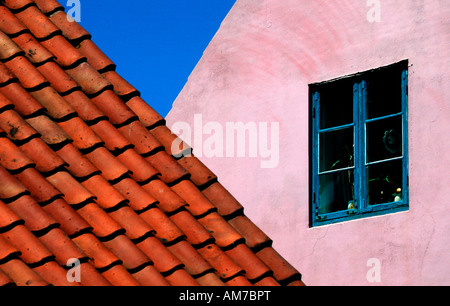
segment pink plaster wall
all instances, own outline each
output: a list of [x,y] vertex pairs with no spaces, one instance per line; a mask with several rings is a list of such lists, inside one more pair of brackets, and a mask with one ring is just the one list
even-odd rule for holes
[[[364,0],[325,1],[277,0],[238,0],[225,20],[176,100],[167,118],[169,126],[182,120],[193,125],[194,114],[202,114],[203,121],[226,122],[280,122],[280,159],[278,167],[271,169],[261,169],[259,158],[201,158],[218,176],[220,180],[245,207],[245,213],[273,239],[275,248],[303,274],[303,279],[307,285],[371,285],[366,278],[369,258],[378,258],[381,263],[381,280],[380,285],[450,285],[450,216],[449,212],[450,118],[450,7],[447,0],[416,0],[412,1],[381,0],[380,22],[368,22],[367,13],[371,9]],[[308,171],[308,84],[327,80],[391,64],[409,58],[409,117],[410,211],[313,228],[308,227],[308,196],[309,192]]]

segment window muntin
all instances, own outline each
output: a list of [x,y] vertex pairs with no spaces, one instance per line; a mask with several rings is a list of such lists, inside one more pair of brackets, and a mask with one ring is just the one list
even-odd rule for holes
[[361,217],[373,213],[384,213],[407,208],[407,73],[407,60],[398,64],[334,81],[311,85],[312,103],[312,206],[311,213],[313,226]]

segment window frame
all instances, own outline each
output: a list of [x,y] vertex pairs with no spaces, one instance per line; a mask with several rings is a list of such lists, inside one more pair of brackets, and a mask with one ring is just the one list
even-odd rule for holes
[[[313,227],[356,219],[408,210],[409,206],[408,131],[408,61],[406,60],[395,64],[371,70],[341,78],[319,83],[310,84],[309,88],[310,92],[310,176],[310,226]],[[353,170],[353,183],[355,208],[325,213],[319,213],[320,176],[327,172],[320,172],[320,134],[353,126],[354,132],[354,154],[353,167],[348,167],[349,170]],[[367,110],[368,94],[367,81],[374,72],[385,71],[389,74],[389,70],[401,73],[401,112],[368,119]],[[344,79],[353,83],[353,123],[322,129],[320,127],[320,89],[327,85]],[[402,116],[402,156],[371,162],[367,162],[367,124],[385,119]],[[400,201],[369,205],[367,200],[369,191],[367,170],[367,166],[402,159],[402,197]],[[346,168],[328,171],[330,173],[346,170]]]

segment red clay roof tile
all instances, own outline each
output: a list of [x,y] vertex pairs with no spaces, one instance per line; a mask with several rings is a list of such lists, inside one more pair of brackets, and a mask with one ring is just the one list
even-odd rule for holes
[[121,260],[124,267],[128,270],[134,270],[138,269],[146,264],[152,265],[150,260],[130,239],[123,235],[120,235],[112,239],[102,243]]
[[[30,6],[24,10],[19,12],[15,14],[17,18],[21,20],[24,25],[28,28],[39,41],[43,41],[56,33],[61,32],[61,30],[52,22],[35,6]],[[11,0],[7,2],[12,2]]]
[[136,181],[130,178],[125,178],[112,186],[116,189],[130,201],[129,205],[138,213],[146,211],[152,207],[156,207],[156,204],[159,204],[156,199],[143,189],[140,185],[136,183]]
[[49,284],[41,277],[34,271],[29,268],[24,262],[18,259],[13,259],[9,261],[0,265],[0,269],[16,284],[19,286],[48,286]]
[[67,260],[75,258],[79,260],[82,273],[81,285],[253,285],[303,285],[300,274],[273,249],[271,239],[245,216],[243,206],[219,183],[216,175],[191,153],[191,149],[166,127],[164,118],[142,99],[139,92],[115,71],[115,65],[90,39],[90,34],[74,21],[68,19],[63,7],[55,0],[17,1],[7,0],[0,8],[0,134],[0,201],[0,251],[0,284],[35,285],[74,285],[66,280]]
[[155,235],[158,238],[165,244],[171,244],[172,242],[184,237],[184,233],[160,210],[157,208],[153,208],[140,214],[140,217],[153,227],[156,232]]
[[127,199],[113,187],[100,175],[95,175],[80,183],[96,197],[96,202],[104,209],[112,209],[118,205],[122,204]]
[[95,174],[99,174],[100,172],[73,144],[69,143],[55,152],[68,164],[67,168],[74,178],[80,181],[83,181],[90,177],[91,177]]
[[62,10],[64,9],[62,5],[58,2],[55,0],[34,0],[34,1],[41,11],[45,14],[53,12],[58,9]]
[[108,120],[103,120],[89,127],[102,139],[105,144],[105,147],[112,152],[122,152],[124,149],[132,147],[131,143],[121,134],[117,130]]
[[67,272],[60,266],[56,262],[52,261],[38,267],[33,268],[33,270],[49,283],[55,286],[80,286],[80,284],[76,282],[69,282],[67,276]]
[[189,173],[177,163],[175,159],[174,159],[164,151],[159,151],[152,155],[145,157],[145,158],[161,175],[160,177],[163,182],[170,186],[174,185],[181,180],[189,178]]
[[81,263],[79,267],[80,269],[80,275],[82,275],[81,280],[80,278],[81,284],[81,285],[86,286],[111,286],[110,282],[105,279],[91,264],[82,262]]
[[143,238],[141,237],[146,237],[155,233],[155,229],[147,222],[141,218],[130,208],[130,207],[126,206],[119,209],[109,213],[109,215],[121,225],[126,232],[126,234],[130,239],[135,240],[139,240]]
[[16,17],[8,8],[4,6],[0,6],[0,30],[6,34],[11,35],[12,35],[16,34],[20,32],[29,31],[27,27],[18,19]]
[[182,210],[177,213],[171,216],[170,215],[170,219],[182,230],[190,244],[194,246],[202,245],[206,242],[211,241],[213,238],[210,232],[199,223],[187,210]]
[[89,151],[92,149],[102,145],[101,139],[88,127],[84,121],[77,117],[76,117],[69,120],[62,122],[57,123],[61,130],[65,132],[70,138],[73,142],[73,145],[80,150],[85,150]]
[[272,277],[266,277],[254,283],[255,286],[266,286],[264,287],[271,286],[280,286],[280,284]]
[[[24,121],[22,117],[12,110],[7,110],[0,113],[0,128],[7,133],[8,138],[12,141],[18,143],[24,142],[29,140],[34,136],[39,136],[39,133],[30,126]],[[2,108],[2,100],[0,94],[0,109],[5,109],[5,107]]]
[[187,205],[186,201],[180,197],[162,181],[158,179],[155,179],[142,186],[145,190],[149,192],[149,194],[159,201],[159,207],[166,213],[170,214],[178,210]]
[[0,47],[1,45],[0,52],[0,59],[4,61],[6,61],[10,60],[16,56],[20,54],[23,54],[24,52],[21,48],[4,33],[0,31]]
[[301,281],[301,276],[292,265],[291,265],[283,258],[271,247],[267,247],[256,253],[259,258],[271,268],[274,273],[274,277],[280,282],[285,285],[287,285],[292,282],[297,281]]
[[139,93],[136,88],[135,88],[119,75],[117,72],[113,71],[107,71],[102,74],[107,80],[113,84],[115,93],[125,101],[125,97],[130,96],[130,94],[139,95]]
[[226,281],[227,286],[250,286],[252,285],[245,277],[241,275],[237,275],[236,277],[231,278],[231,279]]
[[251,249],[261,246],[266,243],[271,242],[270,238],[259,228],[247,217],[244,215],[240,215],[228,221],[233,227],[238,232],[246,239],[246,243]]
[[33,161],[20,151],[9,139],[0,136],[0,164],[5,168],[10,171],[19,171],[24,169],[33,165]]
[[70,142],[71,139],[63,129],[62,129],[53,121],[48,117],[43,115],[26,119],[26,122],[31,125],[34,129],[40,133],[41,138],[44,142],[49,145],[58,145],[64,143]]
[[215,239],[218,246],[222,248],[230,248],[234,244],[240,241],[244,238],[236,231],[232,228],[230,224],[225,221],[221,216],[213,212],[198,220],[198,222],[204,226],[211,234]]
[[84,62],[74,68],[66,70],[67,74],[80,85],[83,91],[89,96],[95,96],[97,95],[107,88],[112,87],[112,84],[103,77],[91,66],[86,62]]
[[146,266],[141,270],[132,274],[133,277],[143,286],[168,286],[171,284],[152,266]]
[[62,195],[60,191],[56,189],[56,187],[51,184],[34,168],[28,168],[14,175],[30,192],[33,197],[39,204],[44,205],[48,203],[52,200],[58,197],[61,197]]
[[215,287],[221,286],[225,286],[225,285],[215,273],[211,272],[204,275],[197,277],[196,280],[201,286],[217,286]]
[[44,206],[43,209],[53,218],[60,224],[60,228],[70,237],[76,236],[80,234],[91,230],[91,228],[87,222],[66,202],[62,199],[57,199],[49,204]]
[[250,280],[249,281],[254,283],[264,277],[271,276],[273,272],[249,249],[247,245],[243,244],[240,244],[230,250],[226,250],[225,253],[239,265],[243,270],[244,268],[246,278]]
[[[168,129],[165,125],[160,125],[150,130],[151,134],[158,139],[160,143],[164,146],[167,153],[175,157],[183,156],[181,154],[187,151],[192,149]],[[202,174],[199,168],[198,174],[196,171],[191,171],[195,174],[202,175]],[[185,169],[189,171],[191,167],[185,167]],[[212,174],[211,172],[211,176],[215,176]]]
[[64,118],[71,115],[73,116],[76,115],[75,110],[51,87],[49,86],[42,89],[35,91],[31,92],[31,95],[46,109],[48,114],[56,121],[60,121]]
[[62,32],[65,38],[70,41],[75,41],[79,40],[83,38],[89,38],[92,36],[88,32],[77,23],[69,16],[65,12],[61,10],[51,15],[49,18]]
[[148,104],[140,97],[137,96],[132,98],[126,102],[127,106],[131,109],[138,115],[139,119],[146,128],[150,128],[158,124],[164,124],[165,121],[163,117],[160,115]]
[[52,257],[52,253],[23,225],[19,225],[6,232],[1,234],[6,240],[21,252],[20,257],[23,261],[29,265],[34,266],[38,266],[44,261]]
[[100,120],[109,120],[90,100],[81,90],[77,90],[70,93],[71,94],[64,95],[64,99],[76,110],[81,119],[83,119],[89,126],[92,122],[96,122]]
[[24,33],[16,37],[11,38],[24,52],[29,61],[36,65],[41,64],[55,57],[54,55],[43,46],[29,33]]
[[216,182],[211,185],[202,191],[203,195],[210,201],[213,203],[218,210],[219,214],[223,216],[229,216],[243,209],[242,205],[224,188],[225,187],[218,182]]
[[104,244],[99,241],[97,237],[90,233],[86,233],[77,237],[72,238],[72,240],[83,253],[87,255],[91,264],[98,270],[103,271],[113,266],[121,263],[118,257],[111,252]]
[[46,176],[58,169],[64,168],[67,164],[57,155],[39,138],[34,138],[25,143],[20,146],[21,151],[31,158],[36,164],[36,169],[40,172],[45,176]]
[[[77,89],[80,89],[80,86],[61,68],[58,64],[53,61],[49,61],[36,68],[47,80],[50,84],[56,91],[62,95],[67,96],[67,94]],[[70,103],[70,101],[67,101],[75,108],[77,108]]]
[[40,43],[47,49],[55,56],[55,60],[63,69],[67,69],[72,67],[77,64],[86,60],[64,37],[60,35],[56,35]]
[[207,272],[212,270],[212,266],[186,241],[181,241],[177,243],[168,247],[168,250],[178,258],[184,265],[186,270],[195,278]]
[[[218,276],[220,277],[223,282],[227,282],[239,276],[242,276],[244,272],[241,267],[240,267],[223,252],[216,244],[210,244],[206,246],[197,250],[208,262],[217,272]],[[249,281],[245,279],[248,285],[252,285]]]
[[26,90],[30,91],[40,87],[44,85],[47,81],[42,75],[32,64],[26,57],[19,55],[4,63],[12,73],[18,78],[20,83]]
[[66,266],[70,259],[74,259],[83,260],[87,258],[71,239],[66,235],[66,233],[59,228],[54,228],[44,235],[38,238],[47,248],[50,251],[55,255],[55,260],[62,266]]
[[131,172],[131,176],[134,180],[140,184],[156,178],[160,173],[153,167],[140,155],[134,150],[129,149],[124,152],[118,155],[117,154],[117,159],[123,163]]
[[26,6],[32,5],[33,3],[33,1],[29,0],[5,0],[3,1],[8,8],[12,10],[17,10],[21,9]]
[[202,193],[198,190],[192,182],[188,180],[184,180],[171,187],[180,197],[186,200],[188,204],[187,209],[196,217],[201,216],[215,209],[214,205],[204,197]]
[[13,246],[4,238],[0,235],[0,263],[5,261],[14,256],[20,256],[20,252]]
[[[114,286],[140,286],[141,284],[121,265],[116,265],[101,274]],[[165,284],[163,279],[161,276],[161,279],[159,279],[155,280],[154,285],[163,285]]]
[[8,207],[18,215],[21,219],[25,221],[25,225],[29,230],[38,235],[38,232],[42,232],[55,227],[59,226],[54,219],[49,216],[36,202],[32,197],[25,195],[18,199],[8,204]]
[[104,54],[93,41],[89,39],[85,39],[76,47],[80,53],[88,59],[88,63],[98,71],[113,70],[117,67],[116,66],[113,61]]
[[181,269],[179,269],[174,272],[166,277],[166,278],[172,286],[199,286],[199,284],[193,279],[191,275],[188,274],[185,270]]
[[162,147],[161,143],[152,135],[149,132],[143,125],[140,121],[134,121],[118,129],[126,139],[127,139],[134,145],[137,152],[142,155],[147,155]]
[[0,199],[7,203],[8,203],[20,196],[28,193],[27,189],[13,176],[4,168],[0,165]]
[[[0,87],[0,92],[12,102],[15,106],[15,110],[21,115],[25,117],[30,117],[44,110],[43,106],[38,103],[24,88],[17,83],[11,83],[5,86]],[[1,67],[5,67],[0,62],[0,77],[1,75]]]
[[0,84],[2,85],[1,88],[5,87],[9,84],[16,82],[17,80],[13,74],[4,64],[0,62]]
[[136,242],[137,247],[148,256],[153,263],[155,267],[158,271],[165,272],[169,271],[175,267],[181,265],[181,260],[180,262],[179,257],[175,257],[157,238],[153,237],[149,237],[137,243]]
[[64,200],[71,205],[76,206],[94,200],[95,196],[90,192],[70,175],[70,174],[65,171],[60,171],[46,178],[49,182],[59,190],[63,195]]

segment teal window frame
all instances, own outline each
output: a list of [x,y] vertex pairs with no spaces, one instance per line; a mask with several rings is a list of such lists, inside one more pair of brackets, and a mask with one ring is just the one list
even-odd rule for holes
[[[310,183],[311,187],[310,200],[310,223],[311,227],[402,211],[409,209],[408,141],[408,60],[388,66],[329,81],[309,85],[310,93],[310,158]],[[401,102],[401,110],[372,118],[368,117],[368,97],[372,88],[368,88],[368,81],[376,74],[383,84],[385,75],[387,80],[393,74],[401,74]],[[373,161],[369,159],[368,146],[368,125],[383,124],[389,120],[400,121],[401,117],[401,155],[390,158]],[[392,196],[384,202],[369,205],[369,192],[372,179],[368,176],[369,169],[375,169],[374,165],[379,164],[383,167],[389,167],[388,162],[401,164],[401,172],[401,185],[397,190],[398,194],[393,201]],[[332,140],[333,134],[353,130],[353,154],[350,154],[351,163],[336,170],[321,171],[321,152],[325,152],[320,140],[325,137]],[[323,113],[328,109],[321,110],[321,95],[333,96],[333,90],[339,88],[339,84],[345,84],[353,87],[353,101],[346,101],[347,105],[352,105],[353,121],[325,128],[321,126],[321,115],[325,117],[340,115]],[[323,211],[324,205],[321,201],[321,177],[335,173],[335,177],[344,177],[353,175],[353,186],[351,200],[346,203],[340,203],[346,207],[335,211]],[[333,142],[339,144],[339,138]],[[332,183],[335,189],[338,183]],[[395,99],[400,99],[396,94]],[[387,175],[385,180],[389,182]],[[335,101],[339,103],[343,101]]]

